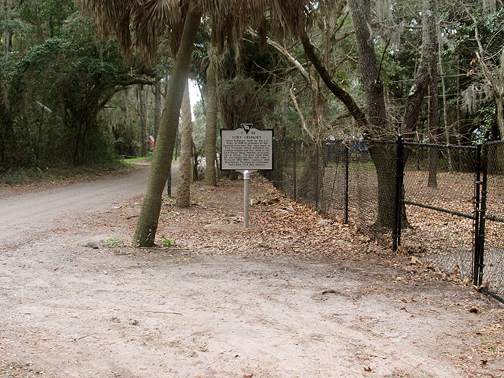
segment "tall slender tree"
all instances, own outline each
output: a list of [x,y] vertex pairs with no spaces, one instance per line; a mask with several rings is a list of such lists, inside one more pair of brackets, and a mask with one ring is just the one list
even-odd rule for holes
[[[432,144],[438,142],[439,124],[440,119],[439,114],[439,78],[437,64],[437,40],[438,42],[436,23],[436,6],[435,1],[431,1],[426,4],[427,13],[426,17],[428,17],[427,24],[427,39],[428,43],[426,47],[429,53],[429,81],[430,85],[429,108],[429,139]],[[428,187],[437,187],[437,165],[439,152],[437,148],[430,148],[428,160],[429,168]]]
[[184,93],[181,106],[181,114],[182,118],[181,127],[181,147],[180,154],[179,177],[176,194],[176,205],[179,207],[190,207],[190,187],[192,176],[192,132],[193,128],[192,124],[191,107],[188,84],[188,82],[186,82]]
[[217,99],[217,64],[215,54],[211,52],[210,57],[210,62],[206,72],[206,80],[207,78],[206,91],[207,98],[206,105],[206,116],[205,139],[205,159],[206,163],[205,168],[205,184],[213,186],[217,185],[216,164],[216,151],[217,129],[218,108]]
[[496,54],[496,58],[490,58],[488,53],[483,45],[480,35],[478,23],[475,17],[468,8],[467,11],[473,21],[475,38],[478,46],[478,50],[476,53],[477,59],[480,66],[482,75],[491,89],[495,102],[497,113],[497,124],[501,139],[504,139],[504,50],[501,52]]
[[143,202],[134,238],[134,244],[138,246],[150,246],[154,245],[161,205],[163,189],[169,172],[169,163],[171,159],[179,116],[184,86],[187,79],[192,50],[202,15],[209,18],[212,31],[212,40],[221,48],[230,43],[250,27],[258,28],[264,41],[268,23],[273,32],[284,34],[295,31],[304,25],[302,14],[298,11],[311,4],[310,0],[223,0],[219,1],[197,0],[153,0],[142,2],[134,0],[77,0],[77,6],[93,15],[104,33],[115,33],[126,52],[131,49],[132,39],[130,32],[132,25],[136,34],[134,39],[141,53],[152,57],[158,48],[158,37],[167,32],[171,33],[172,48],[176,53],[174,68],[171,77],[157,141],[157,146],[154,152],[146,195]]
[[140,156],[147,156],[147,148],[148,134],[147,125],[146,94],[145,89],[142,85],[138,85],[136,89],[137,93],[138,112],[140,124]]

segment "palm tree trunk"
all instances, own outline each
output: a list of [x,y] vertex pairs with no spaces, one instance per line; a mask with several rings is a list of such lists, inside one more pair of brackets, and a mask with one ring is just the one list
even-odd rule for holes
[[138,110],[140,121],[140,129],[141,133],[140,140],[141,143],[140,148],[140,156],[147,156],[147,144],[148,138],[147,131],[146,106],[146,98],[145,91],[142,85],[137,86],[137,96]]
[[182,129],[181,136],[181,151],[180,156],[179,177],[176,196],[176,205],[179,207],[190,207],[190,186],[192,174],[192,131],[191,108],[188,87],[188,83],[186,83],[181,109],[182,121],[181,125]]
[[161,89],[161,82],[159,79],[155,84],[155,96],[154,117],[154,137],[157,138],[159,127],[161,120],[161,106],[162,102]]
[[205,171],[205,182],[207,185],[214,186],[217,184],[216,169],[215,170],[216,156],[217,122],[217,78],[216,74],[217,68],[212,56],[211,62],[207,70],[207,107],[206,118],[205,141],[205,158],[206,162]]
[[154,245],[155,237],[161,208],[163,191],[170,169],[178,124],[183,93],[188,76],[190,63],[195,40],[200,23],[200,14],[194,9],[190,9],[187,14],[181,41],[175,60],[174,67],[169,84],[155,150],[153,155],[147,188],[146,195],[143,201],[133,241],[135,246],[144,247],[150,247]]

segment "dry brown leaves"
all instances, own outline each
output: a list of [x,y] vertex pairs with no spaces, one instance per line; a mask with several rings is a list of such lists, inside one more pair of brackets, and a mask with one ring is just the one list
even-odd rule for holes
[[312,209],[285,197],[266,180],[258,175],[254,175],[250,183],[251,203],[249,210],[249,227],[245,228],[243,222],[244,210],[243,181],[221,180],[218,187],[192,186],[192,207],[185,209],[177,208],[172,199],[164,200],[158,233],[160,239],[158,244],[163,245],[164,238],[174,241],[178,247],[209,254],[226,254],[231,253],[261,255],[284,254],[323,258],[339,256],[343,258],[350,253],[356,254],[363,247],[355,248],[356,239],[369,244],[369,239],[347,226],[329,219],[325,219]]

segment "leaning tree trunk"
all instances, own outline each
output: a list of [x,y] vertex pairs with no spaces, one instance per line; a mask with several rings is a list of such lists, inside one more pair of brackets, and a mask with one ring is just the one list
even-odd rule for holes
[[206,118],[205,141],[205,158],[206,162],[205,171],[205,182],[207,185],[214,186],[217,184],[217,178],[215,165],[216,163],[216,151],[218,106],[217,101],[217,77],[216,73],[217,69],[216,65],[215,58],[211,56],[211,62],[206,72],[207,76],[207,99]]
[[182,122],[181,125],[182,129],[181,134],[181,147],[179,171],[179,178],[177,186],[176,201],[176,205],[183,208],[190,207],[190,187],[192,175],[192,131],[191,108],[188,87],[188,83],[186,83],[184,94],[181,107]]
[[188,75],[194,43],[200,23],[200,14],[191,8],[187,14],[180,44],[175,60],[173,71],[170,79],[155,150],[153,155],[147,188],[146,195],[143,201],[133,241],[135,246],[144,247],[150,247],[154,245],[162,201],[163,190],[169,173],[178,125],[183,94]]

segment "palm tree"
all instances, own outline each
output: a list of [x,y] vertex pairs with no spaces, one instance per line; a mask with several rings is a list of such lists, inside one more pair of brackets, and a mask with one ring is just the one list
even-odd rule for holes
[[181,116],[182,120],[181,125],[181,144],[180,153],[179,178],[176,191],[176,205],[179,207],[190,207],[190,186],[192,178],[192,129],[191,108],[188,83],[187,81],[181,107]]
[[206,161],[205,172],[205,182],[207,185],[214,186],[217,184],[217,179],[215,167],[216,163],[216,151],[217,129],[218,108],[217,103],[217,65],[214,52],[210,52],[210,63],[206,71],[207,81],[206,91],[207,95],[205,139],[205,157]]
[[205,16],[209,19],[212,31],[212,41],[222,49],[226,44],[230,45],[251,26],[259,31],[261,41],[265,41],[267,26],[270,25],[273,32],[283,35],[296,34],[305,25],[302,10],[312,2],[308,0],[148,0],[141,2],[134,0],[77,0],[76,4],[81,9],[94,17],[101,31],[106,34],[112,33],[116,35],[124,51],[128,54],[132,45],[131,26],[134,31],[134,40],[139,52],[147,58],[153,58],[158,47],[158,37],[167,32],[171,34],[172,50],[176,52],[174,68],[171,75],[155,151],[153,156],[146,195],[143,202],[134,238],[135,246],[153,246],[161,207],[163,189],[170,170],[170,165],[178,123],[183,93],[188,74],[192,52],[201,17]]

